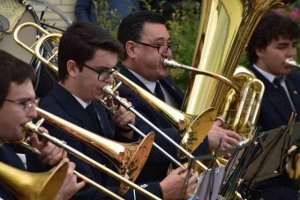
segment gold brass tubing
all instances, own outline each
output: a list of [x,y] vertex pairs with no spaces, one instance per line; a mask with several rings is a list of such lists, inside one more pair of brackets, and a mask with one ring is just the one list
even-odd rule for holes
[[[95,187],[99,190],[108,195],[109,195],[115,199],[120,200],[124,200],[123,198],[116,194],[112,192],[111,191],[92,180],[78,172],[74,170],[73,172],[77,177],[81,179],[85,182]],[[33,147],[26,142],[21,142],[20,145],[28,149],[34,153],[38,155],[40,155],[40,151],[36,148]]]
[[144,194],[149,198],[159,200],[160,198],[141,187],[121,176],[115,172],[110,169],[99,163],[87,156],[68,145],[65,142],[53,137],[47,133],[43,132],[40,132],[36,126],[31,122],[27,122],[25,126],[25,129],[36,133],[40,136],[48,140],[52,143],[61,148],[65,150],[69,153],[88,163],[93,166],[99,169],[108,175],[111,176],[119,181],[124,183],[130,186],[140,192]]

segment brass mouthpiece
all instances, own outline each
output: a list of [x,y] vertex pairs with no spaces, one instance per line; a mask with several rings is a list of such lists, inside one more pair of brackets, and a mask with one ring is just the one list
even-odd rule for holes
[[285,60],[285,64],[288,66],[295,68],[300,68],[300,66],[293,58],[289,58]]

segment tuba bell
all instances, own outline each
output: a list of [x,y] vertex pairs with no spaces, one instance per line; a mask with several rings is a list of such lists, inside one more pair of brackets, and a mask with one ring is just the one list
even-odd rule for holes
[[51,170],[47,172],[43,173],[38,173],[26,172],[8,165],[0,161],[0,182],[6,186],[15,194],[18,199],[34,200],[38,199],[43,200],[54,200],[62,185],[68,169],[68,161],[60,164]]

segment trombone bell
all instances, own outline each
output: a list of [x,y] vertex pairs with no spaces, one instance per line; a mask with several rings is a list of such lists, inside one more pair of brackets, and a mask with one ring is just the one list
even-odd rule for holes
[[44,173],[33,173],[24,171],[10,166],[0,161],[0,181],[10,189],[15,194],[18,199],[35,200],[37,199],[42,200],[54,200],[62,185],[66,176],[69,164],[65,162],[61,164],[49,171]]

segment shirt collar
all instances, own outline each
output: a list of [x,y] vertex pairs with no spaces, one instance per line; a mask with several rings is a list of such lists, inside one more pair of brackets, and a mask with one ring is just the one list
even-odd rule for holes
[[78,97],[72,94],[79,103],[85,110],[86,108],[91,102],[88,102],[88,103],[84,101]]
[[[264,70],[263,70],[257,66],[258,65],[253,64],[253,67],[258,71],[268,80],[272,83],[273,83],[274,79],[277,78],[278,78],[278,77]],[[285,80],[285,78],[284,76],[282,80]]]
[[128,70],[136,76],[152,93],[154,93],[156,85],[156,82],[153,82],[146,79],[137,73],[129,69]]

